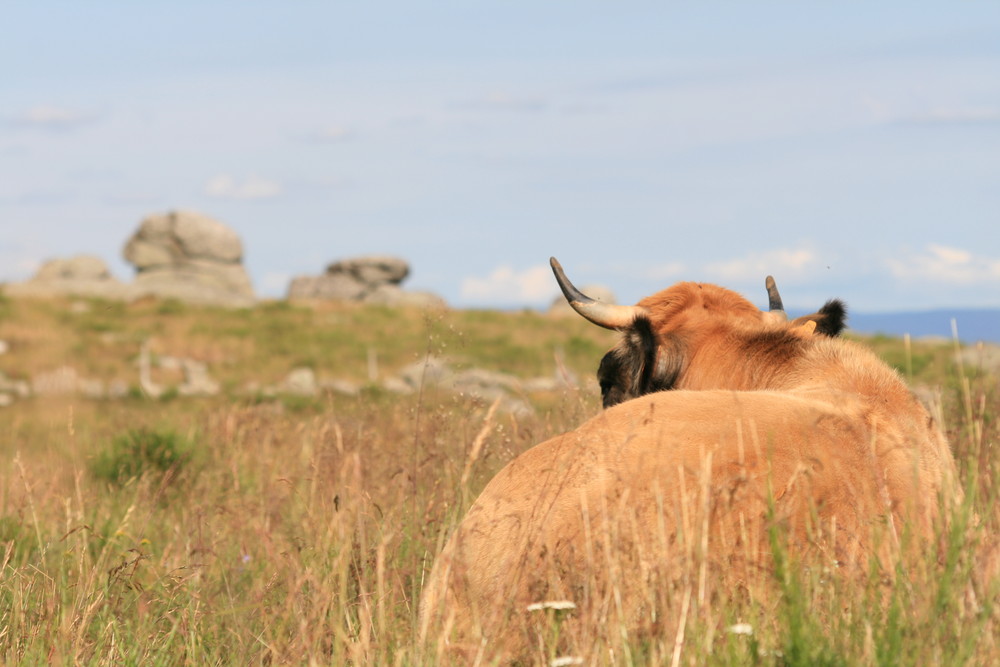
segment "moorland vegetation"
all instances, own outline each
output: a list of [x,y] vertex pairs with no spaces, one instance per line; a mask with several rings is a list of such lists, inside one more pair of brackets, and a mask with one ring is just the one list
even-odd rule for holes
[[[557,319],[531,312],[433,311],[331,303],[300,305],[277,302],[240,310],[190,306],[171,301],[118,302],[0,298],[0,339],[8,343],[0,368],[7,377],[22,378],[69,363],[91,377],[125,380],[131,389],[119,399],[89,399],[77,395],[28,397],[0,410],[0,660],[7,664],[279,664],[432,665],[448,659],[446,652],[416,643],[417,601],[433,557],[483,486],[503,465],[532,445],[575,427],[600,410],[600,393],[592,378],[598,361],[615,336],[578,319]],[[864,340],[931,402],[950,439],[966,494],[933,553],[892,573],[874,569],[859,583],[777,558],[767,599],[735,601],[708,581],[690,598],[684,633],[665,627],[661,637],[631,640],[606,627],[578,640],[602,648],[608,664],[916,664],[995,664],[1000,661],[1000,420],[997,371],[977,364],[954,343],[909,341],[878,337]],[[525,396],[532,413],[506,413],[498,405],[430,387],[402,395],[388,391],[371,375],[374,350],[378,377],[431,357],[526,378],[556,374],[581,380]],[[138,385],[136,363],[144,344],[157,354],[193,357],[206,363],[223,389],[216,397],[146,396]],[[271,395],[254,390],[301,366],[361,385],[359,394]],[[547,637],[540,637],[539,657],[547,656]]]

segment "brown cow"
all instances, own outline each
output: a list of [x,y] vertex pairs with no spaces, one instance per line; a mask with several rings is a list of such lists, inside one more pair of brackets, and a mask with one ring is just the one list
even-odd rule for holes
[[580,314],[599,325],[621,331],[621,340],[601,361],[599,374],[605,410],[575,430],[530,448],[501,470],[481,493],[436,560],[422,593],[421,636],[471,656],[503,658],[523,657],[537,637],[530,605],[558,600],[575,606],[577,623],[617,623],[628,632],[659,632],[670,626],[671,596],[699,553],[702,581],[709,576],[735,591],[747,590],[771,561],[776,534],[792,558],[817,560],[825,566],[849,568],[898,553],[900,545],[931,537],[941,502],[952,491],[955,468],[949,446],[932,418],[895,372],[861,344],[836,337],[844,326],[845,308],[832,300],[815,314],[788,322],[772,279],[767,277],[770,311],[762,312],[738,294],[711,284],[682,282],[628,307],[602,304],[582,295],[568,280],[553,257],[551,264],[566,298]]

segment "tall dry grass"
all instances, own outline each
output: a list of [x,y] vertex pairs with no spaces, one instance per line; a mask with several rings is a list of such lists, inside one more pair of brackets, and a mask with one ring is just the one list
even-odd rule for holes
[[[598,411],[598,398],[584,389],[540,397],[536,416],[514,418],[488,406],[428,390],[402,398],[369,389],[358,398],[335,396],[303,403],[241,398],[101,401],[32,398],[0,414],[0,660],[7,664],[202,664],[431,665],[453,660],[438,636],[420,644],[416,605],[434,556],[483,485],[507,462],[535,443],[574,427]],[[772,568],[758,573],[759,592],[735,593],[722,584],[707,544],[704,520],[708,491],[693,484],[681,555],[658,585],[641,592],[643,608],[656,611],[640,634],[614,619],[552,609],[529,612],[535,662],[586,656],[589,664],[1000,664],[1000,505],[998,501],[1000,399],[994,375],[952,362],[933,381],[942,388],[939,412],[956,453],[966,494],[934,552],[853,578],[788,559],[776,534]],[[115,454],[115,439],[138,428],[159,434],[182,454],[165,469],[146,464],[135,477],[101,475],[99,461]],[[593,556],[625,580],[629,573],[607,553]]]
[[[80,424],[99,420],[103,404],[51,405],[51,416],[63,425],[42,429],[34,421],[12,419],[14,454],[4,467],[0,512],[0,659],[7,663],[174,663],[411,664],[420,659],[412,631],[423,574],[447,531],[492,473],[520,451],[575,422],[586,411],[581,397],[569,394],[552,399],[562,404],[549,415],[517,420],[450,396],[425,394],[416,397],[359,399],[330,397],[323,409],[294,412],[275,404],[218,406],[191,414],[180,399],[171,402],[166,416],[139,409],[93,431]],[[112,448],[113,438],[133,417],[159,433],[180,432],[197,447],[197,456],[165,474],[154,465],[118,484],[96,474],[95,463]]]

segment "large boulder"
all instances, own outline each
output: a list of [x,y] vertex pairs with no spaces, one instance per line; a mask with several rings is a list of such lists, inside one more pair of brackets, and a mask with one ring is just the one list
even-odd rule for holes
[[74,280],[108,280],[112,278],[107,264],[100,258],[90,255],[78,255],[67,259],[56,259],[46,262],[41,266],[36,274],[35,279],[41,281]]
[[442,307],[446,304],[440,297],[426,292],[405,291],[400,286],[410,273],[410,267],[404,259],[381,255],[371,255],[336,261],[328,266],[325,273],[318,276],[300,276],[293,279],[288,290],[288,299],[319,299],[366,302],[392,306],[406,305],[428,307]]
[[337,261],[330,264],[326,270],[326,275],[341,275],[350,276],[362,284],[375,286],[383,284],[401,284],[410,273],[410,267],[406,260],[397,257],[381,255],[371,255]]
[[363,300],[369,289],[368,287],[351,276],[322,274],[318,276],[298,276],[291,281],[288,291],[288,299],[319,299],[352,301]]
[[242,264],[243,252],[242,242],[236,232],[219,221],[198,213],[187,211],[175,211],[147,217],[126,244],[123,251],[124,258],[135,266],[137,272],[134,283],[129,287],[132,298],[150,295],[177,299],[187,302],[240,307],[252,305],[255,300],[250,280]]
[[5,285],[5,293],[14,296],[46,296],[69,295],[118,299],[125,297],[127,289],[126,285],[114,278],[104,260],[92,255],[78,255],[68,258],[53,259],[45,262],[31,279],[25,282]]

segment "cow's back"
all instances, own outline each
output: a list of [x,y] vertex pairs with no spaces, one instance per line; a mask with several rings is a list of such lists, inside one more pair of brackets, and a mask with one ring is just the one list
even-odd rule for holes
[[624,614],[631,624],[650,599],[649,586],[668,588],[684,575],[695,556],[734,587],[747,587],[770,556],[774,536],[801,558],[819,557],[844,566],[864,560],[884,535],[878,534],[886,509],[871,451],[871,436],[859,418],[861,407],[846,400],[830,401],[778,392],[676,391],[646,395],[605,411],[576,430],[537,445],[512,461],[489,483],[447,543],[428,580],[422,602],[423,629],[432,633],[450,616],[452,641],[477,647],[484,635],[508,649],[522,642],[533,617],[525,610],[531,603],[571,600],[581,614]]

